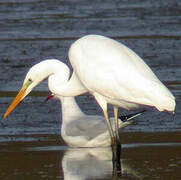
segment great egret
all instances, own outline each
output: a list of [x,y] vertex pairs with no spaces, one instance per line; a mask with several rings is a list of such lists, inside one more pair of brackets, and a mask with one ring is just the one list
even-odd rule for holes
[[[104,147],[111,146],[111,139],[107,128],[105,122],[104,117],[95,115],[87,115],[81,111],[81,110],[77,104],[74,97],[66,97],[58,96],[54,96],[59,99],[61,101],[62,113],[62,118],[61,135],[64,140],[69,146],[74,147]],[[120,131],[122,129],[133,122],[134,121],[130,120],[141,114],[143,112],[139,112],[137,113],[120,117],[119,122],[119,127]],[[55,83],[51,77],[48,79],[49,82],[52,81],[51,84]],[[112,117],[111,119],[112,125],[114,130],[114,121]],[[121,118],[124,118],[127,117],[125,122],[122,121]]]
[[[112,144],[116,144],[119,138],[118,133],[118,107],[124,108],[129,110],[137,107],[141,105],[145,105],[154,107],[160,111],[165,111],[163,110],[174,112],[175,108],[175,99],[171,92],[165,87],[148,66],[137,54],[130,49],[124,45],[112,39],[99,35],[86,35],[73,43],[70,48],[69,53],[69,59],[73,68],[75,73],[83,85],[95,98],[102,109],[107,123],[109,132],[112,140]],[[107,104],[112,104],[114,109],[114,113],[116,129],[116,138],[114,135],[112,127],[110,123],[107,111]]]

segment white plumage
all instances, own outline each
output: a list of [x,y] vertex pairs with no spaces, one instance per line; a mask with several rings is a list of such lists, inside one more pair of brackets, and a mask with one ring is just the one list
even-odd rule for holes
[[[104,114],[112,141],[113,146],[117,142],[119,142],[118,127],[118,107],[130,110],[138,107],[141,105],[145,105],[154,107],[160,111],[170,111],[174,112],[175,108],[175,99],[171,92],[165,87],[141,58],[135,53],[130,49],[124,45],[112,39],[103,36],[97,35],[88,35],[79,39],[72,44],[69,51],[69,58],[75,73],[83,85],[95,98],[102,109]],[[114,113],[116,129],[116,135],[114,135],[109,119],[107,111],[107,104],[112,104],[114,109]]]
[[93,95],[96,94],[101,97],[105,98],[106,102],[112,104],[117,105],[126,109],[130,109],[138,105],[146,105],[156,107],[160,112],[165,110],[174,112],[175,108],[175,99],[171,92],[165,87],[141,58],[130,49],[124,45],[116,41],[102,36],[96,35],[88,35],[81,38],[73,43],[69,51],[69,58],[74,70],[82,83]]
[[[68,67],[63,63],[57,60],[46,60],[32,67],[26,76],[22,89],[8,109],[4,116],[5,119],[8,115],[21,100],[37,85],[45,78],[50,77],[54,83],[49,83],[49,88],[52,93],[58,96],[76,96],[89,91],[94,96],[104,113],[113,146],[119,139],[118,130],[118,107],[124,108],[129,110],[144,105],[150,106],[154,107],[160,111],[165,111],[163,110],[174,112],[175,108],[175,99],[171,92],[165,87],[141,58],[130,49],[124,45],[116,41],[106,37],[98,35],[88,35],[79,39],[72,44],[69,51],[69,58],[73,68],[73,72],[72,77],[68,81],[70,74]],[[107,104],[112,104],[114,109],[115,126],[116,134],[115,136],[109,119],[107,109]]]

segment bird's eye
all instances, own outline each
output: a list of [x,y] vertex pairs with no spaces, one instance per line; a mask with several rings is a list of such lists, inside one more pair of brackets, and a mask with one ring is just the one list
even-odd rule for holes
[[30,78],[27,80],[30,82],[32,82],[32,79]]

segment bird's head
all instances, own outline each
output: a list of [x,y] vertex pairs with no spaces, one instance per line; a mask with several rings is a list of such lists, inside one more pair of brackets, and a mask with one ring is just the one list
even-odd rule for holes
[[27,74],[24,80],[24,82],[22,86],[22,87],[19,92],[16,96],[11,104],[8,108],[6,112],[5,113],[3,118],[5,119],[13,110],[28,94],[32,91],[32,89],[40,83],[40,78],[36,78],[38,75],[39,77],[39,72],[33,71],[36,69],[32,68],[31,68]]

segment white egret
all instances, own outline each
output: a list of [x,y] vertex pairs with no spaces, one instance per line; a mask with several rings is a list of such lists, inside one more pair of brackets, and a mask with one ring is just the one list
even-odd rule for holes
[[[69,59],[73,68],[75,73],[83,85],[95,98],[102,109],[106,120],[113,145],[118,138],[118,107],[124,108],[129,110],[140,106],[141,105],[151,106],[154,107],[160,111],[165,111],[163,110],[174,112],[175,108],[175,99],[171,92],[165,87],[148,66],[137,54],[130,49],[124,45],[112,39],[103,36],[97,35],[88,35],[79,39],[72,44],[69,51]],[[114,113],[116,129],[116,138],[114,135],[112,127],[110,123],[107,111],[107,104],[112,104],[114,109]]]
[[[56,99],[57,97],[61,102],[62,112],[62,116],[61,135],[62,137],[67,144],[72,147],[104,147],[111,146],[111,139],[107,128],[105,122],[104,117],[95,115],[87,115],[81,111],[81,110],[77,104],[74,97],[67,97],[57,96],[55,95]],[[119,130],[120,130],[127,126],[133,122],[134,121],[130,120],[141,114],[143,112],[139,112],[137,113],[120,117],[119,122]],[[47,80],[53,85],[54,81],[52,77],[51,77]],[[112,125],[114,130],[114,121],[112,117],[111,119]],[[120,119],[125,118],[126,122],[124,122]]]
[[[62,106],[62,119],[63,123],[62,124],[61,133],[62,137],[68,145],[75,147],[91,147],[110,146],[111,144],[110,138],[104,122],[104,118],[100,116],[89,116],[84,114],[80,109],[76,103],[74,97],[63,97],[63,95],[68,96],[73,96],[76,92],[83,93],[87,91],[80,85],[74,74],[69,81],[70,72],[68,66],[58,60],[52,59],[50,60],[46,60],[39,63],[33,66],[28,72],[25,78],[24,83],[22,88],[4,115],[5,119],[9,114],[18,104],[22,100],[30,93],[33,88],[46,78],[48,77],[48,85],[50,90],[58,90],[52,92],[57,93],[61,93],[62,95],[61,97],[57,96],[61,100]],[[121,129],[122,128],[130,124],[133,121],[129,121],[134,117],[142,113],[137,113],[130,116],[129,117],[126,122],[120,121],[119,125]]]

